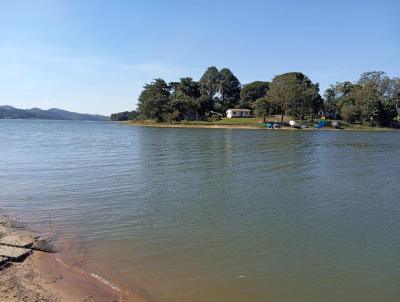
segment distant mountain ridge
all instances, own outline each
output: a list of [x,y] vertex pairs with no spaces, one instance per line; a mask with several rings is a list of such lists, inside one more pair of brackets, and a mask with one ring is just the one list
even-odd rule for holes
[[42,119],[65,120],[73,120],[96,121],[106,121],[111,119],[106,116],[91,114],[84,114],[53,108],[45,110],[38,108],[24,109],[20,109],[7,105],[3,105],[5,106],[0,106],[0,119]]

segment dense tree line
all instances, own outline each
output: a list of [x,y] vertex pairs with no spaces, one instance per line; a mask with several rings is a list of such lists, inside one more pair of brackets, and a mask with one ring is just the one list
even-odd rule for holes
[[307,115],[311,119],[318,115],[323,109],[323,101],[319,93],[319,83],[313,84],[309,78],[303,74],[298,72],[291,72],[276,76],[268,86],[268,88],[264,96],[256,100],[252,105],[255,113],[265,119],[266,115],[277,114],[281,114],[281,123],[285,114],[289,114],[303,121]]
[[189,77],[181,78],[179,82],[173,82],[167,83],[162,79],[156,79],[151,83],[145,85],[143,90],[138,99],[138,111],[147,118],[159,121],[178,121],[186,119],[190,120],[210,117],[213,112],[218,112],[223,113],[229,108],[236,108],[239,104],[242,85],[239,81],[229,69],[225,68],[219,71],[216,67],[209,67],[198,82]]
[[357,82],[353,83],[348,81],[343,82],[332,85],[324,92],[324,106],[326,111],[332,113],[334,119],[342,119],[350,123],[357,122],[373,125],[392,126],[394,118],[398,116],[400,109],[400,78],[391,78],[385,73],[381,71],[363,72]]
[[198,82],[189,77],[181,78],[179,82],[166,82],[162,79],[156,79],[145,86],[139,97],[137,111],[117,113],[112,115],[111,120],[153,119],[159,122],[188,120],[209,119],[218,114],[223,116],[228,108],[252,109],[254,115],[261,117],[265,121],[267,116],[279,114],[282,122],[284,115],[290,115],[299,120],[312,119],[327,115],[334,119],[342,119],[348,122],[357,122],[375,125],[388,125],[392,123],[400,108],[400,78],[390,78],[383,72],[376,71],[363,73],[357,83],[345,82],[330,86],[325,92],[323,99],[319,92],[319,83],[313,83],[305,74],[298,72],[290,72],[275,76],[271,82],[257,81],[242,85],[236,76],[227,67],[220,70],[211,65],[204,73]]
[[111,121],[121,121],[136,120],[140,118],[140,115],[138,111],[127,111],[123,112],[115,113],[111,114]]

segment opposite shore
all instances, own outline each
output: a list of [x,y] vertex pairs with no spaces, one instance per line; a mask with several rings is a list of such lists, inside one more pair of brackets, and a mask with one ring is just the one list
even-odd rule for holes
[[381,127],[355,126],[354,125],[347,127],[342,127],[338,129],[330,127],[324,127],[319,129],[312,127],[302,129],[298,129],[288,126],[283,126],[278,129],[270,129],[266,128],[264,124],[245,123],[237,124],[228,124],[208,122],[196,123],[198,122],[171,123],[161,123],[153,121],[146,120],[144,121],[120,121],[116,122],[116,123],[134,126],[150,127],[159,128],[184,128],[215,129],[249,129],[258,130],[281,131],[338,131],[379,132],[396,132],[400,130],[395,128]]

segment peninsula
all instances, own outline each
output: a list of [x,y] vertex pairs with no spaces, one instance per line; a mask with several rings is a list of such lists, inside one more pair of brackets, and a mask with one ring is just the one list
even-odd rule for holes
[[138,105],[136,110],[117,113],[111,115],[111,121],[130,121],[137,124],[159,126],[163,127],[170,126],[210,127],[283,128],[289,127],[300,129],[320,129],[326,126],[337,129],[352,128],[360,129],[379,128],[400,128],[400,77],[389,77],[384,71],[370,71],[362,73],[356,82],[344,81],[329,86],[321,97],[319,83],[312,82],[310,78],[301,72],[289,72],[275,76],[271,81],[259,80],[242,85],[239,80],[230,69],[226,68],[219,70],[212,65],[204,73],[198,82],[189,77],[183,77],[177,82],[168,83],[164,80],[159,78],[150,83],[145,85],[138,99]]

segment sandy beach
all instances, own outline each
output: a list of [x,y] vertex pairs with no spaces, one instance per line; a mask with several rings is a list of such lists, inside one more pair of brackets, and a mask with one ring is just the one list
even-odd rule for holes
[[311,127],[299,129],[288,126],[281,126],[281,128],[275,129],[269,129],[261,124],[257,125],[251,124],[220,124],[182,123],[162,123],[142,121],[119,121],[115,123],[130,125],[133,126],[149,127],[158,128],[182,128],[211,129],[252,129],[256,130],[279,131],[347,131],[366,132],[364,131],[373,132],[385,132],[398,131],[400,130],[395,128],[381,127],[365,127],[367,126],[359,127],[355,126],[342,128],[337,128],[327,127],[319,128]]
[[[59,301],[73,302],[78,301],[128,301],[139,302],[144,301],[139,296],[132,292],[121,288],[105,278],[94,273],[87,272],[83,270],[77,265],[69,265],[64,260],[65,255],[62,250],[52,253],[33,250],[26,258],[15,261],[9,261],[0,271],[0,301],[9,302],[32,301],[46,301],[50,302]],[[11,227],[6,226],[8,234],[17,231]]]

